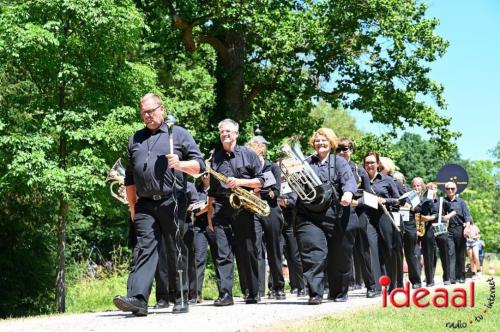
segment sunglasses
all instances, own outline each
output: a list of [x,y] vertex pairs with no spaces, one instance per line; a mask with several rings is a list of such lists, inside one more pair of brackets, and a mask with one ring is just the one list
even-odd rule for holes
[[453,191],[457,189],[455,188],[448,187],[446,188],[445,189],[445,190],[449,190]]
[[337,152],[342,152],[340,151],[345,152],[349,151],[352,149],[349,147],[339,147],[338,149],[337,147]]

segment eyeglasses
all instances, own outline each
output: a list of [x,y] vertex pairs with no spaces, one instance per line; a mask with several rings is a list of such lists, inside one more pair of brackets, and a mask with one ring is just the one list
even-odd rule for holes
[[374,164],[377,162],[373,161],[365,161],[365,164],[372,165],[370,164]]
[[158,105],[158,106],[152,109],[148,110],[141,111],[141,115],[144,116],[148,115],[149,116],[150,116],[157,110],[161,107],[162,107],[162,105]]
[[446,187],[445,190],[449,190],[453,191],[457,189],[456,188],[448,187]]
[[337,152],[342,152],[340,151],[345,152],[349,151],[352,149],[349,147],[339,147],[338,149],[337,147]]

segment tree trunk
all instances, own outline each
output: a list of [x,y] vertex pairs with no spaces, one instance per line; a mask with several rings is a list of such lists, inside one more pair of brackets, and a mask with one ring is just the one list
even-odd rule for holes
[[58,248],[57,246],[58,263],[56,281],[56,298],[57,312],[65,312],[65,254],[66,232],[66,223],[68,211],[68,203],[62,196],[59,201],[58,222]]
[[228,56],[226,62],[218,56],[216,77],[217,81],[217,109],[216,113],[218,118],[231,118],[237,121],[241,121],[245,119],[247,115],[245,111],[244,102],[244,77],[243,68],[245,56],[245,38],[243,33],[235,31],[228,31],[220,38],[226,47]]

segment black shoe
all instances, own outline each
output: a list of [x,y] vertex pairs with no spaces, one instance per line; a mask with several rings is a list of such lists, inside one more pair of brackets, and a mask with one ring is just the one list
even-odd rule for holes
[[174,314],[185,313],[189,312],[189,303],[186,301],[183,302],[179,300],[180,301],[177,301],[173,308],[172,313]]
[[422,288],[422,287],[421,283],[416,283],[412,285],[412,289],[417,289]]
[[123,311],[133,312],[132,313],[137,316],[147,316],[148,312],[147,303],[143,300],[136,297],[130,297],[116,296],[113,300],[114,305],[119,309]]
[[426,283],[426,287],[432,287],[436,284],[433,282],[429,282],[431,283]]
[[333,300],[335,302],[347,302],[348,297],[347,293],[343,294],[339,294],[335,296],[329,296],[328,298],[329,300]]
[[318,305],[322,303],[322,296],[318,295],[317,295],[313,297],[311,297],[309,298],[308,303],[310,305]]
[[461,278],[457,281],[460,283],[465,283],[465,279]]
[[450,282],[452,283],[450,284],[456,284],[456,281],[454,280]]
[[442,283],[445,285],[450,285],[450,281],[448,280],[447,280]]
[[269,291],[267,294],[268,299],[272,299],[276,297],[276,291],[272,290],[273,291]]
[[156,309],[161,309],[168,308],[170,304],[168,303],[170,302],[164,299],[159,299],[156,304],[153,308]]
[[305,289],[300,289],[297,291],[297,295],[298,297],[301,296],[305,296],[306,294],[306,293]]
[[187,302],[190,304],[197,304],[198,302],[199,301],[195,298],[196,299],[191,299]]
[[286,295],[284,291],[282,290],[280,290],[275,292],[275,299],[278,300],[284,300],[286,299]]
[[298,293],[298,289],[296,288],[292,289],[291,288],[290,294],[293,294],[291,295],[296,294]]
[[233,297],[228,294],[227,293],[225,294],[214,301],[214,306],[229,306],[234,304]]
[[380,291],[372,290],[367,290],[366,297],[369,298],[374,298],[380,295],[381,293]]
[[248,296],[245,301],[246,304],[255,304],[261,301],[261,300],[260,296]]

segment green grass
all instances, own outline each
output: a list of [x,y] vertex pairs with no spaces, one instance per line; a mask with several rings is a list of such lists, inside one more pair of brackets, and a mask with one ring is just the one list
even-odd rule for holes
[[[458,330],[467,331],[500,331],[500,318],[499,299],[497,298],[492,310],[484,314],[483,309],[490,292],[488,285],[484,276],[481,281],[476,283],[476,304],[474,308],[437,308],[433,307],[421,308],[413,306],[409,308],[382,308],[380,303],[377,307],[369,308],[333,316],[329,316],[314,320],[310,320],[296,324],[287,326],[278,330],[287,331],[340,331],[344,332],[359,331],[382,331],[386,332],[393,331],[401,332],[406,331],[433,331],[433,332]],[[467,328],[457,329],[446,327],[446,322],[456,322],[460,320],[468,324]],[[469,321],[481,313],[484,318],[479,322],[475,322],[469,325]],[[497,287],[500,282],[498,276],[495,280]]]

